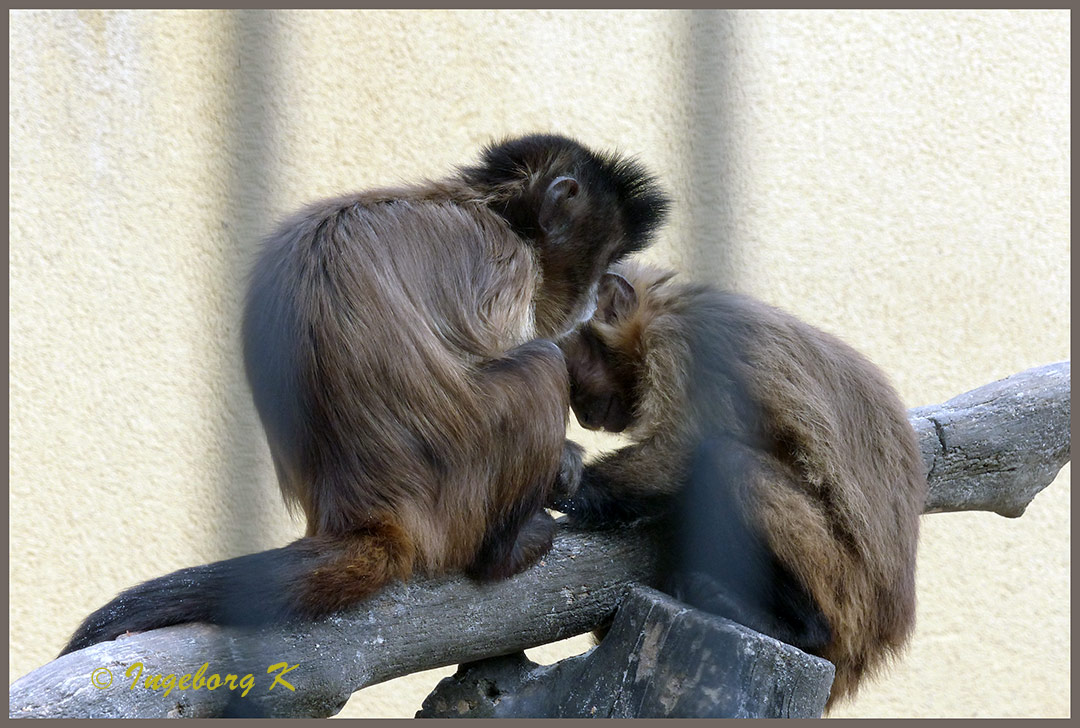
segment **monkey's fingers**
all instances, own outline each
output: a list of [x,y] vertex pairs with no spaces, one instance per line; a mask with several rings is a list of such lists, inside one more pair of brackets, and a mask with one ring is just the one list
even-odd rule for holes
[[549,500],[545,507],[554,508],[554,502],[572,498],[578,492],[584,468],[584,451],[583,447],[571,441],[567,440],[564,445],[558,475]]

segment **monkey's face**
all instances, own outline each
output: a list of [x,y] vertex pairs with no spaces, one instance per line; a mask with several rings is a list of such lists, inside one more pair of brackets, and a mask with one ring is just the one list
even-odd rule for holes
[[595,309],[598,284],[611,265],[647,246],[655,229],[664,218],[667,203],[649,176],[624,160],[607,159],[590,154],[583,154],[550,173],[559,175],[547,184],[538,204],[538,233],[534,239],[534,249],[541,266],[545,289],[537,300],[538,324],[546,320],[554,327],[562,326],[564,331],[587,319]]
[[669,203],[659,184],[644,168],[632,160],[612,154],[595,152],[564,136],[540,134],[508,140],[485,149],[482,164],[463,170],[466,180],[485,192],[495,210],[507,220],[514,232],[531,243],[541,270],[542,285],[535,298],[537,336],[557,339],[572,330],[593,311],[598,281],[611,264],[646,247],[666,216]]
[[580,425],[589,430],[605,430],[611,432],[621,432],[633,423],[635,376],[629,362],[624,362],[618,354],[605,346],[589,325],[560,343],[565,355],[570,379],[570,395],[571,407]]

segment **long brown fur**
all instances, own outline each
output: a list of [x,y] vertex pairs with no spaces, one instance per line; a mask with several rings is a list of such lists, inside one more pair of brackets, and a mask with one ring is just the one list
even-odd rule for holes
[[[611,263],[647,245],[666,212],[666,199],[647,172],[631,160],[592,151],[566,137],[532,134],[486,147],[480,162],[441,181],[355,194],[313,204],[285,222],[267,239],[254,266],[243,325],[245,367],[285,500],[304,512],[307,537],[281,549],[186,571],[181,585],[173,574],[131,589],[85,620],[65,652],[123,633],[187,621],[236,622],[219,592],[228,586],[235,601],[267,603],[257,621],[324,614],[366,597],[392,579],[462,570],[478,578],[504,578],[530,566],[550,547],[555,524],[543,508],[580,473],[580,449],[565,440],[569,380],[561,351],[553,342],[590,317],[600,277]],[[276,577],[263,583],[246,574],[257,567]],[[201,568],[219,580],[209,587],[198,580]]]
[[[856,691],[857,685],[903,645],[914,625],[916,543],[926,487],[921,458],[903,405],[879,369],[842,341],[758,300],[679,281],[672,274],[633,262],[613,267],[633,288],[600,305],[596,317],[580,335],[564,344],[572,377],[572,406],[585,426],[624,429],[634,444],[587,465],[579,495],[560,507],[584,521],[641,515],[689,481],[695,450],[704,438],[721,436],[744,467],[733,499],[784,571],[794,577],[793,591],[805,591],[827,622],[824,640],[807,639],[810,650],[835,663],[836,675],[828,706]],[[619,420],[620,406],[631,414]]]

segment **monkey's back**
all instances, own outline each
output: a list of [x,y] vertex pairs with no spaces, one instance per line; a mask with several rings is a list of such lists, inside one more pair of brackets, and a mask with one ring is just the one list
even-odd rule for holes
[[470,379],[474,368],[532,337],[531,301],[536,275],[529,252],[500,219],[482,207],[424,199],[423,190],[411,194],[366,194],[319,203],[282,224],[266,242],[254,267],[244,320],[245,364],[257,408],[264,423],[285,499],[301,506],[308,517],[309,533],[343,533],[384,512],[422,521],[430,514],[401,512],[419,507],[448,518],[476,519],[486,484],[472,482],[490,447],[481,400]]
[[687,461],[698,438],[718,434],[751,444],[757,450],[762,472],[748,482],[750,511],[776,556],[808,589],[832,626],[832,637],[823,655],[838,666],[831,701],[853,692],[860,678],[903,644],[913,627],[915,610],[915,564],[919,518],[924,506],[926,485],[921,456],[902,403],[880,369],[843,341],[757,299],[673,280],[661,272],[622,267],[639,295],[639,334],[646,357],[640,424],[636,438],[663,438],[675,431],[685,444]]
[[[764,507],[759,511],[774,552],[808,587],[831,624],[834,636],[824,655],[839,666],[832,699],[852,691],[865,670],[873,670],[885,656],[902,645],[915,624],[915,566],[919,520],[925,500],[925,476],[917,441],[900,399],[879,368],[845,342],[785,312],[743,295],[719,294],[706,307],[732,338],[733,351],[745,367],[741,376],[758,408],[764,433],[783,472],[795,473],[795,481],[758,481],[759,491],[751,495]],[[787,490],[792,483],[802,490],[803,499]]]
[[[783,443],[803,486],[818,505],[818,510],[771,531],[779,536],[775,548],[806,582],[834,626],[834,638],[825,656],[839,666],[831,700],[854,691],[859,679],[905,642],[915,623],[915,568],[919,520],[925,502],[926,480],[916,438],[900,399],[879,368],[840,339],[780,311],[757,304],[764,323],[748,343],[749,362],[763,374],[758,394],[776,441]],[[817,552],[782,544],[784,534],[797,544],[795,530],[830,536],[816,540]],[[775,522],[782,517],[785,494],[767,492],[762,499],[777,504],[768,512]],[[777,350],[789,352],[790,356],[768,357]]]

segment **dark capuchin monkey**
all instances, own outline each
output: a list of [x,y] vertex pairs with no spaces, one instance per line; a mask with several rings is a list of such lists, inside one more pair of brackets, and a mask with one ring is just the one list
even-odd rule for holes
[[666,215],[668,200],[652,177],[633,160],[593,151],[563,136],[533,134],[486,147],[480,161],[439,182],[365,192],[316,203],[280,225],[265,242],[254,266],[243,319],[243,348],[248,379],[268,440],[283,497],[306,515],[306,536],[282,548],[179,571],[131,588],[85,619],[61,654],[124,634],[188,622],[246,625],[325,615],[363,599],[392,580],[461,570],[480,580],[505,578],[532,565],[551,545],[555,522],[543,508],[580,476],[580,448],[565,440],[569,388],[565,360],[555,341],[591,317],[599,280],[611,263],[645,247]]
[[879,369],[842,341],[755,299],[677,280],[672,273],[629,262],[614,267],[601,283],[596,313],[590,323],[562,343],[571,376],[571,406],[583,427],[625,433],[633,443],[586,465],[576,494],[554,504],[580,526],[601,526],[653,515],[666,519],[672,545],[666,590],[693,606],[724,616],[833,662],[837,671],[828,705],[853,694],[860,680],[903,646],[914,625],[916,543],[927,483],[916,439],[900,400]]

